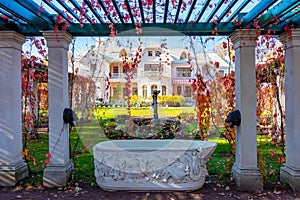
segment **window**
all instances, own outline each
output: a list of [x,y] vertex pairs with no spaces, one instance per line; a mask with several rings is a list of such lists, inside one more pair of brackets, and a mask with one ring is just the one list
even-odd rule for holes
[[220,76],[224,76],[224,70],[220,70],[218,71]]
[[164,84],[162,87],[162,95],[166,95],[166,86]]
[[176,68],[176,76],[179,77],[191,77],[191,72],[189,68]]
[[132,89],[132,93],[133,95],[137,95],[138,93],[138,91],[136,87],[133,87]]
[[161,53],[160,51],[155,51],[155,56],[158,57],[162,54]]
[[182,95],[182,87],[181,86],[177,86],[177,95]]
[[125,87],[124,86],[122,90],[123,98],[127,98],[127,91]]
[[118,73],[118,66],[113,66],[113,73]]
[[151,93],[153,90],[157,90],[157,85],[152,85],[151,88]]
[[148,56],[151,57],[153,56],[152,51],[148,51]]
[[143,88],[143,97],[146,98],[147,98],[147,86],[144,85],[142,88]]
[[117,96],[117,88],[115,87],[113,87],[113,96]]
[[158,72],[162,71],[162,66],[157,64],[144,64],[144,71],[151,71]]
[[91,74],[94,74],[96,69],[96,64],[92,64],[91,62],[90,66],[90,70]]
[[127,67],[126,69],[123,65],[123,73],[127,73]]
[[119,56],[120,57],[126,57],[127,55],[126,49],[125,51],[124,49],[120,51]]
[[180,60],[185,60],[187,57],[185,52],[183,52],[180,57]]
[[208,65],[206,65],[202,67],[202,73],[204,74],[208,74],[208,69],[209,71]]
[[191,87],[189,86],[185,86],[184,95],[184,97],[191,97]]

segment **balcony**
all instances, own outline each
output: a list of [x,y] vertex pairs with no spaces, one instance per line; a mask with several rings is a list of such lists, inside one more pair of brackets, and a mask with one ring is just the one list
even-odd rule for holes
[[[110,79],[125,79],[126,75],[125,73],[112,73]],[[135,73],[133,77],[133,79],[136,79],[137,77],[137,73]]]

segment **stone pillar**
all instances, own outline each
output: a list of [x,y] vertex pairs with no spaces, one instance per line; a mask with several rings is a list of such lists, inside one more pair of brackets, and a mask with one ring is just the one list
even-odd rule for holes
[[285,165],[281,168],[280,175],[281,181],[287,183],[291,186],[294,191],[300,192],[300,161],[299,157],[300,147],[299,142],[300,144],[300,105],[299,107],[300,99],[300,70],[299,66],[300,60],[300,30],[292,30],[291,35],[284,33],[281,37],[282,42],[285,44],[285,71],[286,69],[285,78],[285,89],[286,127],[286,161]]
[[245,30],[237,30],[229,36],[234,45],[236,59],[235,64],[236,81],[235,85],[236,89],[236,109],[240,110],[241,114],[241,125],[237,127],[236,136],[236,156],[234,165],[232,169],[232,174],[239,188],[244,191],[259,191],[263,189],[263,182],[262,177],[257,166],[257,152],[256,129],[256,81],[255,58],[256,36],[255,31]]
[[72,36],[66,32],[60,32],[56,33],[52,32],[44,32],[43,34],[47,41],[48,51],[48,86],[49,118],[49,151],[51,155],[50,162],[44,170],[43,179],[43,185],[46,187],[63,187],[67,185],[72,169],[69,152],[69,127],[63,121],[63,110],[68,107],[68,53],[69,45],[72,39]]
[[1,151],[0,156],[0,186],[13,186],[22,179],[28,176],[28,166],[22,158],[22,116],[21,93],[21,55],[22,45],[25,40],[24,36],[12,31],[1,31],[0,34],[0,139],[0,147]]

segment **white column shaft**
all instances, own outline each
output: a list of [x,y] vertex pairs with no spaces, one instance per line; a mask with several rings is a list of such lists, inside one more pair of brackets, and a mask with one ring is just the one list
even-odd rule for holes
[[237,127],[236,136],[236,159],[232,170],[233,172],[233,177],[241,190],[248,191],[260,191],[263,187],[262,177],[257,166],[257,153],[256,130],[256,84],[255,59],[256,35],[254,31],[246,30],[236,30],[230,37],[234,45],[236,62],[235,60],[235,69],[236,77],[235,75],[236,99],[236,109],[240,110],[241,116],[241,124]]
[[51,154],[50,165],[65,165],[70,162],[69,153],[69,130],[68,126],[63,124],[63,112],[64,108],[68,108],[68,97],[69,99],[68,90],[68,53],[69,45],[71,41],[72,37],[68,33],[64,32],[57,33],[49,32],[44,32],[44,35],[47,41],[48,51],[48,91],[49,113],[49,151]]
[[0,139],[0,151],[1,149],[0,158],[0,186],[13,186],[22,179],[28,176],[28,166],[22,158],[22,116],[21,93],[21,55],[22,45],[25,40],[24,36],[12,31],[1,31],[0,34]]
[[284,34],[282,38],[284,43],[286,47],[285,54],[285,71],[286,69],[285,78],[286,116],[286,165],[300,170],[300,161],[299,157],[300,147],[299,143],[300,141],[300,105],[300,69],[299,65],[300,61],[300,30],[294,30],[291,36]]
[[22,45],[25,40],[25,37],[21,35],[14,32],[4,31],[6,32],[0,32],[0,101],[0,147],[1,151],[0,156],[0,164],[10,164],[18,162],[22,159],[22,123],[21,88],[21,55]]
[[256,85],[255,62],[255,52],[256,42],[253,38],[256,36],[248,33],[250,32],[237,32],[237,34],[232,36],[232,39],[234,44],[236,61],[235,62],[236,84],[235,82],[236,90],[236,109],[240,110],[241,114],[241,125],[237,127],[236,146],[236,162],[241,168],[245,168],[249,169],[253,168],[257,169],[257,154],[256,131]]

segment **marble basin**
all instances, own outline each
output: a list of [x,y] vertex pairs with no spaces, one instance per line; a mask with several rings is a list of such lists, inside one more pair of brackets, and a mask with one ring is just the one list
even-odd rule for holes
[[182,140],[172,139],[174,140],[113,140],[99,143],[93,147],[96,181],[100,188],[111,191],[120,190],[143,191],[152,191],[156,190],[163,191],[187,191],[196,190],[202,187],[205,181],[205,176],[208,174],[206,168],[206,163],[209,157],[216,148],[216,143],[204,141]]

